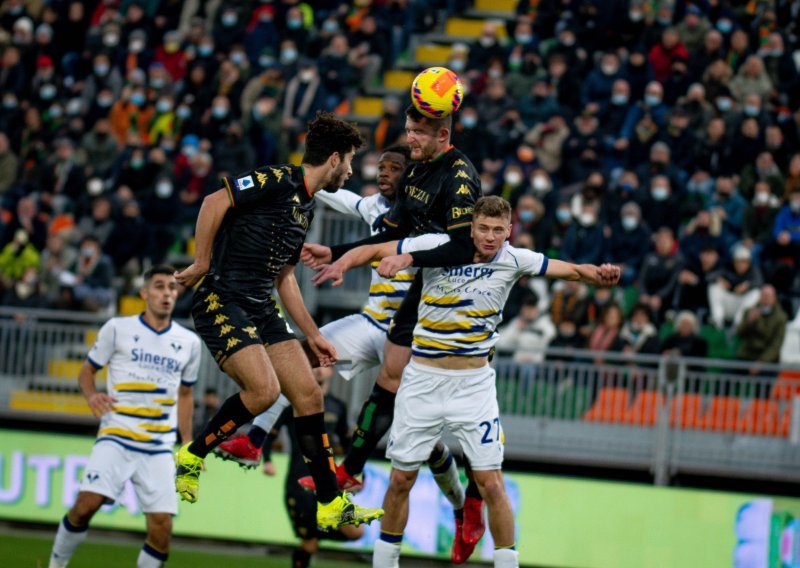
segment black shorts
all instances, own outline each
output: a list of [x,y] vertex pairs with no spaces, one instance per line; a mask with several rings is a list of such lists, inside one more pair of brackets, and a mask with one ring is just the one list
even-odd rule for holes
[[422,271],[419,270],[406,295],[390,323],[387,333],[387,338],[393,343],[397,345],[410,348],[412,346],[413,334],[418,318],[418,308],[422,293]]
[[202,286],[194,292],[192,312],[196,330],[221,368],[225,361],[240,349],[252,345],[260,345],[267,346],[296,338],[290,327],[274,305],[271,309],[264,310],[259,313],[244,308],[218,289],[210,286]]
[[290,518],[294,533],[299,539],[311,539],[315,538],[341,541],[349,540],[338,530],[325,531],[318,529],[316,516],[317,506],[315,494],[301,489],[295,480],[291,480],[292,487],[287,486],[284,496],[284,500],[287,512]]

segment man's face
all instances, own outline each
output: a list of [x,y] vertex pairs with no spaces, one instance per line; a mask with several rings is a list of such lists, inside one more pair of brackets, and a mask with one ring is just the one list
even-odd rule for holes
[[323,189],[331,193],[338,191],[351,176],[352,174],[352,167],[351,163],[355,153],[355,149],[352,149],[343,155],[336,166],[330,174],[330,180]]
[[407,143],[411,150],[411,158],[415,161],[426,161],[432,159],[436,155],[438,147],[438,142],[437,138],[439,133],[437,129],[426,121],[415,121],[410,118],[406,118],[406,127]]
[[173,275],[157,274],[152,277],[140,291],[140,295],[146,302],[147,310],[160,318],[166,318],[170,317],[173,311],[178,294],[178,283]]
[[495,255],[500,249],[505,241],[509,238],[511,229],[510,220],[504,217],[491,217],[483,215],[479,215],[472,220],[471,235],[478,254],[483,259],[488,259]]
[[379,191],[384,198],[391,201],[394,199],[396,193],[406,165],[405,159],[403,155],[393,152],[384,152],[379,159],[378,168],[378,187]]

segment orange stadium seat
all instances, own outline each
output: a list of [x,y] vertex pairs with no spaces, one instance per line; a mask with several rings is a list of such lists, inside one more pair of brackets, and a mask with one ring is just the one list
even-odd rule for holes
[[771,393],[772,398],[784,400],[788,400],[796,396],[800,396],[800,371],[792,370],[784,370],[780,372],[777,380],[773,386]]
[[624,413],[623,422],[631,424],[646,426],[653,426],[656,422],[660,411],[666,402],[663,394],[653,391],[641,391],[635,397],[631,404]]
[[736,430],[741,409],[741,399],[734,397],[716,396],[711,399],[710,405],[705,413],[704,413],[700,423],[700,428],[705,430],[722,431],[728,431],[732,432]]
[[702,405],[702,396],[695,394],[683,394],[673,399],[670,406],[670,425],[673,427],[679,427],[684,429],[691,428],[699,428]]
[[778,402],[773,400],[755,399],[744,412],[738,421],[736,429],[739,433],[772,436],[776,436],[779,430],[780,415]]
[[583,416],[584,420],[602,422],[622,422],[628,405],[629,395],[627,389],[615,387],[605,387],[600,390],[598,397],[592,406]]

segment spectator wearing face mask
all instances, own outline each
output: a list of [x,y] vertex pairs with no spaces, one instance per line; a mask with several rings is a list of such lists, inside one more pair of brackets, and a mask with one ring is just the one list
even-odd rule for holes
[[60,301],[63,307],[88,311],[98,311],[109,306],[114,297],[112,282],[114,271],[113,266],[109,258],[103,254],[98,240],[91,236],[87,236],[81,242],[79,248],[79,256],[69,273],[62,274],[61,282],[66,293]]
[[593,203],[585,203],[575,224],[574,222],[567,231],[561,253],[561,259],[578,264],[597,264],[602,262],[603,244],[603,231],[599,223],[597,206]]
[[325,90],[318,75],[317,67],[309,60],[303,60],[300,65],[300,69],[297,75],[291,78],[286,85],[283,102],[283,121],[284,133],[288,136],[292,146],[300,132],[305,131],[307,122],[313,118],[318,110],[325,110],[325,103],[326,95]]
[[493,22],[485,22],[481,35],[470,47],[467,69],[486,69],[490,60],[497,59],[505,59],[505,50],[499,42],[497,36],[497,24]]
[[709,202],[709,208],[722,222],[722,237],[724,242],[729,245],[739,240],[741,235],[744,212],[748,203],[739,193],[732,178],[721,176],[716,179],[716,190]]
[[687,310],[695,314],[702,319],[709,311],[709,285],[716,282],[722,268],[718,249],[713,244],[706,244],[700,251],[697,261],[687,262],[678,275],[674,301],[674,308],[678,310]]
[[605,245],[609,262],[620,265],[622,270],[621,281],[623,286],[631,285],[639,276],[641,266],[645,256],[649,252],[652,240],[652,233],[650,229],[641,217],[641,209],[634,201],[625,204],[621,209],[619,220],[612,222],[610,235],[606,240]]
[[248,171],[256,167],[255,156],[252,145],[244,138],[244,131],[241,123],[234,121],[228,125],[223,143],[218,144],[214,146],[213,153],[215,167],[218,172],[229,172],[231,173]]
[[762,151],[756,158],[755,163],[748,164],[741,170],[741,176],[740,185],[742,196],[748,199],[752,199],[754,192],[754,187],[757,182],[766,182],[774,195],[781,195],[786,184],[786,182],[772,154],[767,151]]
[[679,199],[674,195],[669,178],[665,176],[659,175],[652,178],[649,189],[642,200],[642,216],[650,228],[668,227],[673,234],[677,232],[681,219],[681,204]]
[[759,181],[755,185],[753,198],[744,211],[742,230],[742,243],[752,251],[757,259],[759,254],[772,238],[772,232],[777,214],[780,207],[780,201],[772,192],[769,185],[766,181]]
[[222,95],[217,95],[212,101],[211,108],[204,113],[201,119],[201,137],[210,140],[219,140],[224,138],[229,125],[233,120],[233,116],[230,99],[226,96]]
[[647,255],[644,260],[639,280],[640,301],[650,307],[657,321],[661,321],[663,313],[670,308],[675,291],[679,274],[685,263],[684,258],[678,250],[676,244],[673,231],[666,227],[660,227],[656,233],[655,244],[655,251]]
[[218,10],[216,20],[213,26],[213,38],[217,50],[224,53],[228,52],[234,43],[239,43],[245,32],[245,23],[240,13],[240,9],[232,3],[226,3]]
[[454,122],[453,144],[472,159],[480,171],[483,161],[489,157],[490,153],[489,143],[486,128],[486,124],[480,119],[477,111],[474,106],[464,106],[459,111]]
[[734,96],[740,104],[744,103],[745,97],[749,94],[756,94],[764,98],[769,96],[773,88],[772,83],[760,57],[756,55],[751,55],[746,60],[730,83],[730,89]]
[[589,73],[582,85],[581,94],[581,106],[594,105],[594,109],[599,111],[606,102],[610,99],[614,82],[622,78],[620,70],[620,63],[617,54],[613,52],[606,52],[601,57],[598,66]]
[[512,231],[509,241],[514,242],[520,234],[527,234],[532,236],[538,249],[542,250],[546,249],[549,241],[549,228],[550,224],[545,215],[545,208],[543,204],[533,196],[529,194],[525,194],[520,197],[518,201],[512,217]]
[[525,135],[525,141],[536,149],[539,164],[550,176],[554,175],[560,170],[562,162],[562,150],[565,140],[570,136],[570,130],[563,116],[559,113],[552,116],[545,122],[538,123]]
[[155,114],[155,109],[149,101],[145,90],[141,87],[128,87],[123,88],[120,99],[112,106],[109,116],[112,134],[121,148],[126,144],[131,133],[137,133],[141,136],[147,133],[151,122]]
[[686,226],[684,230],[684,234],[679,243],[679,247],[685,258],[689,264],[698,265],[700,252],[707,247],[712,247],[720,252],[726,249],[724,241],[721,237],[721,223],[718,216],[704,209],[699,211],[696,215]]
[[547,312],[539,309],[538,305],[539,299],[532,291],[523,303],[519,314],[500,330],[496,347],[499,353],[511,356],[516,363],[537,363],[544,360],[545,352],[550,342],[556,335],[556,329]]
[[85,134],[76,153],[76,162],[83,166],[85,174],[90,177],[95,175],[103,177],[107,175],[118,156],[118,149],[117,144],[110,132],[110,122],[106,119],[101,119],[96,122],[93,129]]
[[622,151],[628,148],[637,134],[636,131],[637,127],[646,116],[651,120],[656,127],[661,128],[665,123],[668,108],[663,101],[663,86],[654,80],[646,85],[643,101],[635,105],[631,106],[622,127],[619,138],[615,146],[615,149]]
[[[748,309],[736,330],[736,334],[740,341],[736,356],[741,360],[768,363],[777,363],[786,330],[787,318],[786,314],[778,302],[775,288],[768,283],[760,288],[758,304]],[[751,371],[757,371],[756,367]]]

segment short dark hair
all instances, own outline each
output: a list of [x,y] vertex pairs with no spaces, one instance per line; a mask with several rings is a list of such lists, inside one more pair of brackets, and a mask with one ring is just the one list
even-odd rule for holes
[[382,150],[381,154],[388,153],[394,153],[399,154],[403,156],[406,162],[411,161],[411,152],[409,147],[405,145],[397,144],[388,147]]
[[305,152],[301,162],[313,166],[323,165],[333,153],[337,153],[342,157],[350,151],[359,149],[364,143],[364,139],[355,125],[336,118],[331,112],[318,112],[315,119],[309,123],[305,144]]
[[176,270],[173,266],[165,264],[157,265],[152,267],[145,272],[143,276],[145,283],[148,283],[154,276],[159,275],[163,275],[172,276]]
[[474,206],[473,215],[473,219],[480,215],[491,217],[511,219],[512,210],[509,202],[498,196],[485,196],[478,199]]
[[439,118],[432,118],[424,115],[412,104],[405,109],[405,116],[415,122],[421,122],[432,126],[437,131],[443,128],[449,129],[452,133],[452,114]]

